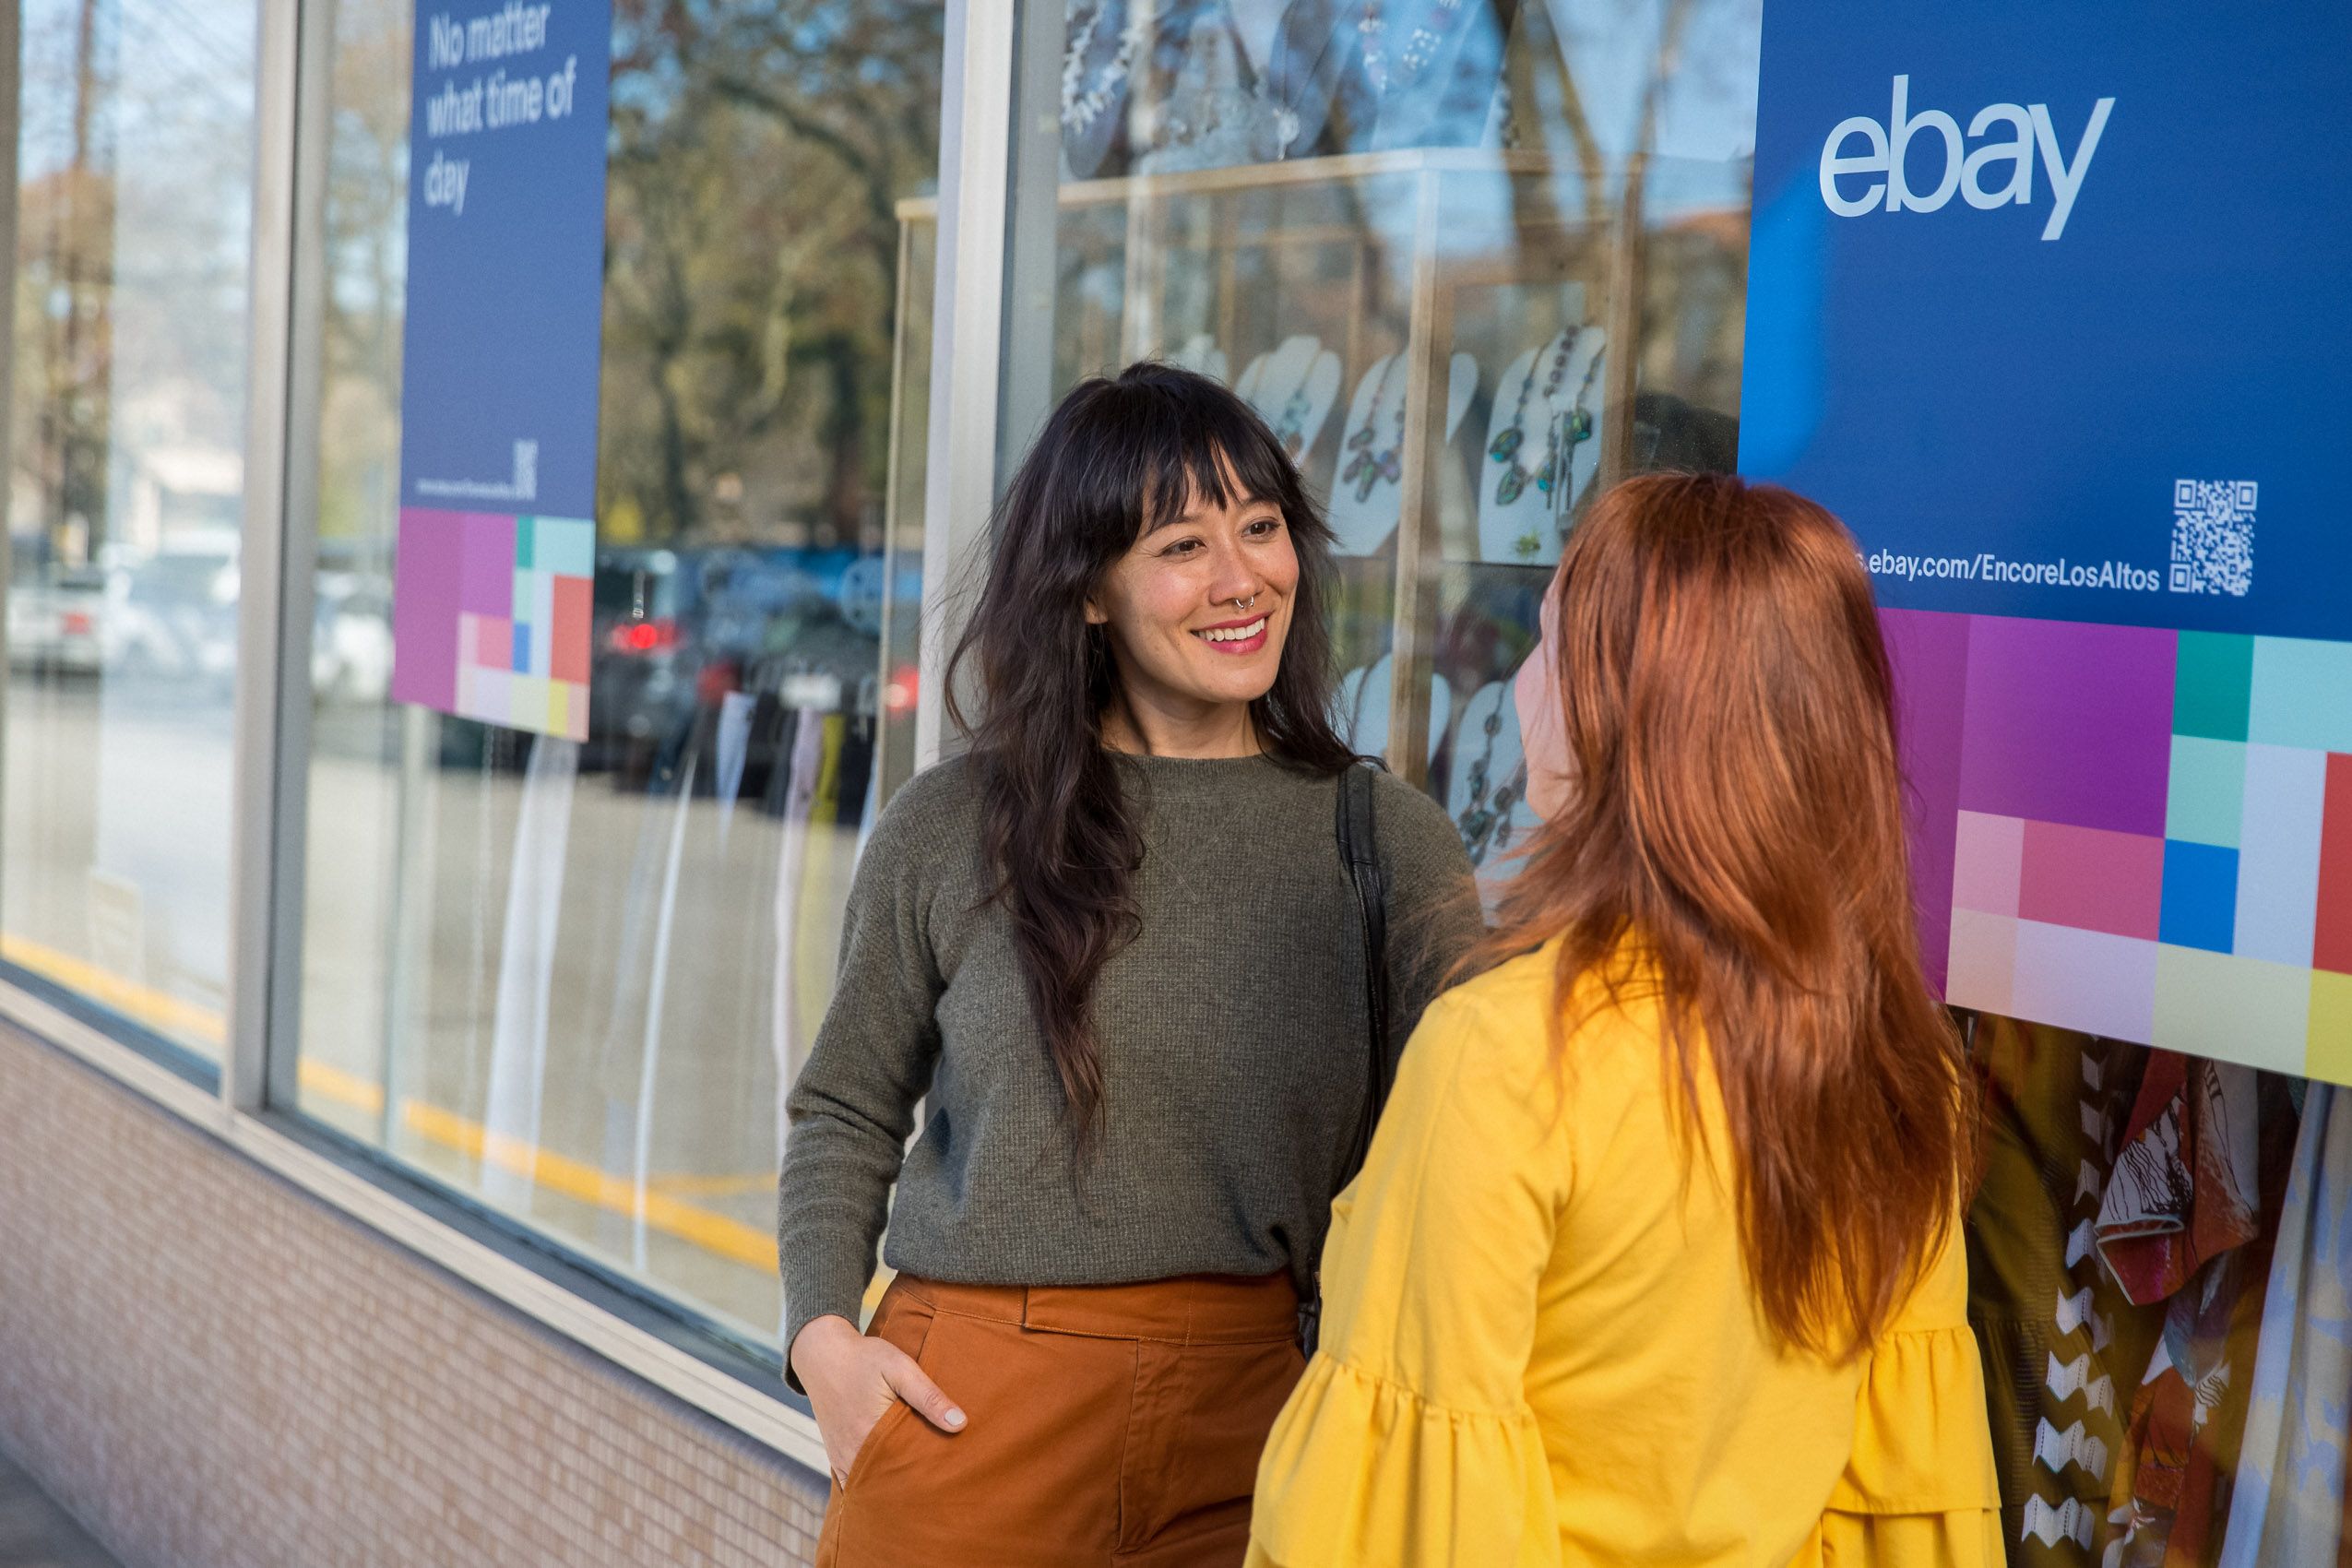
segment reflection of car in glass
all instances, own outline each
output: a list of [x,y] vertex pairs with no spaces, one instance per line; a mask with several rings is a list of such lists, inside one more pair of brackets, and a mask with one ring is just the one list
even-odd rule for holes
[[92,569],[65,569],[19,565],[22,580],[12,581],[6,596],[6,631],[8,660],[14,668],[64,673],[94,674],[104,661],[105,574]]
[[103,624],[106,668],[111,676],[174,683],[201,683],[227,691],[233,680],[237,630],[238,571],[232,542],[181,545],[112,566],[107,575],[107,602]]
[[317,576],[314,609],[312,667],[313,692],[315,701],[359,705],[381,704],[388,693],[393,659],[393,638],[388,593],[379,580],[355,574],[323,571]]
[[[676,759],[704,722],[713,721],[731,692],[789,708],[873,712],[878,700],[880,569],[849,549],[801,550],[724,547],[672,550],[616,548],[600,550],[595,581],[589,733],[581,766],[618,773],[624,787]],[[763,754],[779,727],[754,725],[741,786],[754,790],[773,760]],[[709,790],[715,771],[703,769],[695,787]]]
[[598,551],[592,603],[588,739],[581,761],[587,768],[623,768],[631,757],[648,757],[664,745],[692,714],[695,698],[694,670],[697,653],[689,555],[668,550],[610,548]]

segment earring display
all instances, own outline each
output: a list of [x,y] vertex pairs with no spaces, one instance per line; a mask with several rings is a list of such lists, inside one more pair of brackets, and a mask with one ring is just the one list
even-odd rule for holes
[[[1375,148],[1492,145],[1502,97],[1503,45],[1514,6],[1477,0],[1399,0],[1394,22],[1388,13],[1388,0],[1372,0],[1366,14],[1365,70],[1377,72],[1379,111],[1371,143]],[[1408,19],[1413,24],[1392,52],[1391,30]]]
[[[1336,553],[1357,556],[1375,554],[1396,529],[1400,517],[1408,375],[1408,357],[1402,353],[1380,358],[1359,383],[1346,416],[1346,435],[1329,503]],[[1450,443],[1475,397],[1479,370],[1473,355],[1458,352],[1450,357],[1443,437]]]
[[1598,326],[1572,325],[1513,361],[1498,385],[1479,498],[1479,558],[1494,563],[1545,564],[1555,562],[1576,502],[1592,481],[1599,461],[1596,397],[1607,336]]
[[1128,0],[1066,0],[1059,104],[1064,165],[1073,179],[1202,171],[1368,150],[1495,145],[1506,107],[1502,48],[1516,9],[1515,0],[1162,0],[1146,6]]
[[1234,388],[1264,418],[1293,461],[1300,460],[1313,447],[1337,400],[1343,371],[1338,356],[1323,348],[1320,339],[1307,334],[1291,337],[1273,350],[1253,360],[1243,371]]

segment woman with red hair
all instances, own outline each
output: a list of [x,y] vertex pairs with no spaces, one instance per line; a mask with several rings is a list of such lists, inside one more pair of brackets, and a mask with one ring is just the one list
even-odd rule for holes
[[1998,1494],[1958,1229],[1974,1156],[1975,1112],[1958,1039],[1922,979],[1908,880],[1888,660],[1854,540],[1827,511],[1792,493],[1725,477],[1648,476],[1606,494],[1572,537],[1545,609],[1547,639],[1519,686],[1536,803],[1547,818],[1506,897],[1486,973],[1439,1000],[1420,1024],[1364,1172],[1334,1204],[1323,1345],[1273,1431],[1260,1470],[1251,1562],[1260,1568],[1999,1563]]

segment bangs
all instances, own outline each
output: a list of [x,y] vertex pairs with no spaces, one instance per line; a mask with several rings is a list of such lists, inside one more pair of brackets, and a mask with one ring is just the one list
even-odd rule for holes
[[1277,505],[1293,526],[1315,524],[1292,467],[1262,421],[1237,394],[1213,382],[1185,374],[1135,376],[1102,385],[1083,435],[1096,454],[1098,478],[1128,501],[1132,538],[1201,505],[1225,507],[1252,497]]

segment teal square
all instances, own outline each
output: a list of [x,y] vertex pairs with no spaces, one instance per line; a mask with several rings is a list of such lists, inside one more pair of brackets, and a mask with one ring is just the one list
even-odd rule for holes
[[540,570],[557,576],[592,577],[595,570],[595,525],[588,519],[540,517],[532,519],[536,565]]
[[2247,739],[2256,742],[2312,751],[2352,752],[2352,643],[2263,636],[2253,639]]
[[2177,733],[2172,739],[2167,804],[2167,839],[2236,849],[2239,844],[2246,759],[2246,744]]
[[2248,739],[2248,720],[2254,657],[2253,637],[2242,635],[2183,632],[2179,634],[2176,664],[2174,733],[2241,742]]
[[535,568],[535,518],[526,515],[516,517],[516,564],[519,571],[528,571]]

